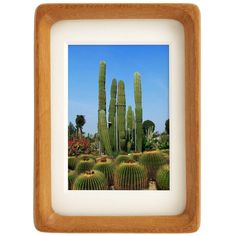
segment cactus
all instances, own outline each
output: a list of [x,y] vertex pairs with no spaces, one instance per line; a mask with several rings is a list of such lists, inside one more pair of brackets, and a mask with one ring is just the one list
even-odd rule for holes
[[107,155],[112,156],[112,150],[109,136],[109,132],[106,124],[106,117],[105,112],[106,111],[102,110],[100,111],[99,112],[99,121],[100,133],[101,139],[105,149]]
[[116,149],[116,118],[115,120],[116,114],[116,101],[117,87],[117,83],[116,79],[113,79],[112,82],[110,93],[110,97],[109,114],[108,120],[109,124],[109,134],[111,145],[114,152]]
[[134,77],[134,89],[135,105],[136,123],[136,145],[135,150],[138,151],[142,151],[142,139],[143,135],[142,124],[142,94],[141,83],[140,74],[137,72],[135,72]]
[[75,170],[75,168],[79,160],[78,158],[74,157],[69,157],[68,160],[68,169],[73,170]]
[[132,146],[133,140],[133,114],[132,107],[130,106],[128,106],[127,115],[127,152],[130,152]]
[[103,173],[105,176],[107,180],[109,186],[113,185],[114,175],[114,165],[112,160],[105,157],[102,158],[98,161],[94,167],[94,170],[97,170]]
[[123,162],[130,160],[133,160],[132,155],[121,155],[117,156],[117,157],[115,161],[115,164],[118,165]]
[[[100,61],[99,74],[99,87],[98,104],[98,114],[99,112],[99,111],[104,110],[106,117],[106,91],[105,87],[106,79],[106,63],[104,61]],[[102,152],[104,148],[100,138],[101,134],[100,128],[99,125],[99,114],[98,117],[98,131],[100,142],[100,152]]]
[[90,154],[82,154],[77,157],[77,158],[79,161],[87,158],[92,159],[95,161],[96,161],[96,160],[99,156],[94,155]]
[[125,88],[124,81],[120,80],[118,83],[118,107],[117,111],[118,119],[118,129],[119,147],[119,151],[125,151],[126,147],[126,132],[125,128],[126,122],[125,123],[126,109],[126,105],[125,92]]
[[156,177],[156,172],[157,170],[160,166],[165,164],[168,163],[168,159],[163,154],[161,151],[157,150],[157,151],[144,152],[140,158],[139,162],[144,165],[147,169],[148,171],[148,175],[149,179],[155,179]]
[[115,176],[114,180],[115,184],[115,189],[120,190],[139,190],[146,189],[148,185],[146,169],[141,165],[133,160],[130,160],[120,164],[117,168],[115,172]]
[[84,173],[84,172],[92,169],[95,163],[96,162],[92,159],[90,158],[86,158],[85,156],[85,158],[79,161],[76,166],[75,170],[77,173],[78,174]]
[[167,164],[162,166],[157,170],[156,177],[157,189],[164,190],[168,190],[170,189],[169,184],[170,175],[169,172],[169,165]]
[[135,151],[133,154],[132,152],[132,156],[135,161],[139,161],[140,158],[142,154],[141,152],[136,153]]
[[71,190],[73,189],[74,180],[75,180],[78,175],[77,175],[76,171],[70,171],[68,174],[68,189]]
[[73,185],[73,189],[76,190],[107,190],[108,187],[106,178],[102,172],[96,170],[92,170],[90,171],[86,171],[86,172],[79,175],[75,180]]

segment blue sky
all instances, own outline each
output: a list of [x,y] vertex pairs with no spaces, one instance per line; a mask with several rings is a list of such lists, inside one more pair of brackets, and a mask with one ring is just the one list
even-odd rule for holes
[[165,122],[169,117],[169,45],[69,45],[68,48],[68,94],[69,98],[68,109],[68,119],[74,124],[76,115],[85,115],[86,123],[83,129],[84,132],[93,134],[97,132],[98,87],[99,63],[102,60],[106,62],[106,93],[107,99],[106,103],[108,111],[110,96],[110,88],[113,77],[119,80],[124,80],[125,84],[126,102],[126,106],[131,105],[133,109],[135,108],[134,101],[134,91],[133,86],[134,72],[138,71],[141,75],[142,91],[143,121],[147,119],[151,120],[156,124],[156,129],[160,132],[164,131],[165,126]]

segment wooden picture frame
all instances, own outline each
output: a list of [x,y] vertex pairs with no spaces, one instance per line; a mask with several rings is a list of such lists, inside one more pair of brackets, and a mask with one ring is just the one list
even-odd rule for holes
[[[45,4],[38,7],[35,14],[35,158],[34,167],[35,171],[34,176],[34,218],[35,226],[39,231],[54,232],[147,232],[171,233],[176,232],[193,232],[198,229],[200,222],[200,14],[197,6],[190,4]],[[186,165],[187,197],[186,208],[182,214],[174,216],[63,216],[58,214],[53,211],[51,201],[51,116],[50,112],[51,108],[50,99],[50,29],[53,24],[61,20],[71,20],[74,19],[174,19],[182,23],[184,27],[185,39],[185,109]]]

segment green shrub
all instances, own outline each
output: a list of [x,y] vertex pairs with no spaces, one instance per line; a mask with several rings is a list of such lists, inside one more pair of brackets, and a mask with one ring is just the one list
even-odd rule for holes
[[114,177],[114,165],[112,160],[105,157],[102,158],[98,161],[94,167],[94,170],[97,170],[103,173],[105,176],[108,182],[109,187],[110,186],[113,185]]
[[165,164],[168,163],[168,159],[165,156],[161,151],[157,150],[157,151],[144,152],[140,158],[140,163],[141,163],[147,168],[148,174],[148,178],[151,179],[155,179],[156,177],[156,172],[157,170],[160,166]]
[[96,162],[92,159],[87,157],[83,159],[78,162],[75,169],[78,174],[80,174],[84,172],[92,169],[95,163]]
[[125,162],[120,164],[117,168],[115,172],[114,183],[115,189],[120,190],[139,190],[146,189],[148,184],[147,178],[147,174],[146,170],[143,166],[136,162],[132,160],[129,160]]
[[119,165],[121,163],[126,161],[134,159],[132,157],[132,155],[118,155],[115,160],[115,164]]
[[74,157],[69,157],[68,160],[68,169],[73,170],[75,170],[75,168],[79,160],[78,158]]
[[77,175],[76,171],[70,171],[68,174],[68,189],[71,190],[73,189],[74,180],[75,180],[78,175]]
[[162,166],[157,170],[156,177],[157,188],[161,190],[169,190],[169,181],[170,177],[169,170],[169,165],[167,164]]
[[104,174],[101,172],[96,170],[92,170],[90,171],[86,171],[86,172],[81,174],[75,179],[73,187],[74,190],[107,190],[108,188],[107,181]]

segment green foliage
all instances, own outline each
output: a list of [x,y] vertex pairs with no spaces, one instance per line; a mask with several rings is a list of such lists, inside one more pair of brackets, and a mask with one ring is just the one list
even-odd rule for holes
[[75,123],[76,121],[77,136],[80,137],[81,137],[83,133],[82,129],[85,123],[86,123],[85,116],[83,115],[77,115],[76,118]]
[[148,171],[148,175],[149,179],[155,179],[156,175],[156,171],[160,166],[165,164],[168,163],[168,160],[164,154],[159,150],[156,151],[144,152],[140,158],[140,163],[141,163],[146,167]]
[[156,176],[157,188],[163,190],[168,190],[170,189],[169,184],[170,181],[168,180],[170,179],[169,166],[168,164],[161,166],[157,171]]
[[133,160],[133,159],[132,155],[119,155],[116,157],[115,164],[118,165],[123,162],[131,160]]
[[79,161],[76,166],[75,171],[79,174],[84,173],[84,172],[92,169],[95,163],[95,161],[93,159],[85,157],[85,158]]
[[164,133],[162,134],[158,137],[158,147],[160,150],[163,149],[169,149],[169,135]]
[[146,189],[148,184],[147,178],[147,174],[146,170],[143,166],[136,162],[132,160],[130,160],[120,164],[117,168],[115,172],[115,189],[120,190],[139,190]]
[[102,110],[100,111],[99,112],[99,119],[100,135],[102,137],[100,137],[104,146],[105,150],[107,155],[112,156],[112,150],[109,136],[109,132],[106,124],[106,117],[105,112],[106,111]]
[[109,186],[113,184],[114,178],[114,165],[112,160],[105,157],[102,158],[98,161],[94,167],[94,170],[97,170],[103,173],[105,176],[108,182],[108,184]]
[[76,129],[74,125],[72,123],[71,121],[68,126],[68,140],[74,139],[73,138],[76,134]]
[[74,180],[75,180],[78,175],[77,175],[76,171],[70,171],[68,174],[68,189],[71,190],[73,189]]
[[135,72],[134,77],[134,89],[135,105],[136,123],[136,151],[142,151],[142,139],[143,135],[142,122],[142,94],[141,83],[140,74],[137,72]]
[[69,157],[68,160],[68,169],[73,170],[75,170],[77,164],[79,160],[78,158],[74,157]]
[[166,120],[165,125],[165,131],[168,135],[169,133],[169,120],[170,119]]
[[150,132],[154,132],[155,130],[155,125],[153,121],[149,120],[145,120],[142,125],[143,129],[144,135],[146,135]]
[[156,150],[158,147],[158,140],[157,135],[153,132],[151,128],[148,128],[146,134],[143,139],[143,149],[146,150]]
[[116,149],[116,114],[116,103],[117,87],[117,83],[116,79],[113,79],[112,82],[110,93],[110,97],[109,114],[108,118],[109,126],[109,134],[111,145],[114,152]]
[[126,124],[125,118],[126,114],[126,104],[125,91],[125,87],[123,79],[118,82],[118,107],[117,111],[118,117],[118,130],[119,146],[119,150],[121,151],[125,151],[126,149],[126,132],[125,128]]
[[108,188],[107,181],[104,174],[101,172],[96,170],[92,170],[90,171],[86,171],[86,172],[81,174],[75,179],[73,187],[74,190],[107,190]]

